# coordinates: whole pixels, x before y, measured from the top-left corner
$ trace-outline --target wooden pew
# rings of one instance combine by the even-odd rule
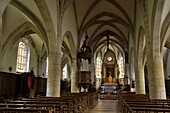
[[[84,112],[90,107],[96,104],[98,99],[98,94],[96,93],[68,93],[64,95],[63,95],[60,97],[49,97],[41,96],[34,98],[23,98],[20,100],[7,100],[5,104],[9,105],[8,106],[8,108],[14,107],[31,108],[50,108],[55,109],[55,113],[73,113],[80,112],[80,113]],[[0,108],[4,105],[2,104],[0,104]]]
[[[151,113],[149,112],[156,113],[169,113],[170,111],[170,109],[162,108],[142,108],[138,107],[134,108],[130,108],[133,110],[127,113],[138,113],[142,112],[143,113],[147,112],[148,113],[148,112]]]
[[[0,113],[53,113],[51,110],[45,109],[29,108],[0,108]]]
[[[159,113],[157,112],[161,113],[170,112],[170,100],[168,99],[151,99],[147,98],[147,95],[145,99],[145,95],[131,94],[126,94],[128,95],[122,94],[118,94],[119,104],[121,104],[122,113],[146,113],[144,112]]]
[[[7,104],[10,105],[10,104],[13,105],[27,107],[50,107],[54,108],[57,113],[63,113],[65,110],[65,112],[68,111],[66,112],[71,113],[71,111],[75,111],[73,110],[72,110],[71,106],[70,102],[71,103],[69,100],[65,100],[64,102],[64,100],[60,101],[54,100],[47,100],[49,101],[45,100],[47,101],[41,100],[42,101],[38,100],[36,102],[34,98],[33,101],[26,99],[28,100],[16,100],[18,101],[12,100],[8,101]]]
[[[80,109],[78,110],[83,111],[84,111],[88,109],[88,108],[92,108],[93,107],[97,104],[98,100],[98,93],[96,92],[89,92],[87,93],[66,93],[62,95],[62,97],[69,96],[73,96],[73,97],[77,96],[80,97],[79,100],[79,107]]]

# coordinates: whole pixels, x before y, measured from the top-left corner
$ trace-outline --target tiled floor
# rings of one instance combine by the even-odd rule
[[[118,102],[117,100],[98,100],[98,104],[92,109],[89,110],[85,113],[119,113],[119,109]]]

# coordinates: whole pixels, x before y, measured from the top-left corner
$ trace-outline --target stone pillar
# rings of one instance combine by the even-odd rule
[[[75,58],[72,59],[71,72],[71,92],[75,93],[73,92],[79,92],[78,83],[78,79],[77,66],[77,59]]]
[[[3,39],[2,32],[2,18],[0,16],[0,40],[1,38],[0,43],[0,71],[3,71],[4,70],[3,65],[3,60],[2,47],[3,43],[2,45],[2,37]]]
[[[126,76],[128,80],[124,82],[128,82],[124,84],[130,84],[129,77],[129,63],[125,63],[125,76]]]
[[[162,57],[156,57],[158,58],[154,58],[152,62],[150,62],[152,66],[149,68],[151,68],[151,72],[149,76],[148,75],[149,81],[149,88],[150,98],[153,99],[166,99],[165,83],[164,76],[163,65],[163,61]]]
[[[61,51],[59,50],[53,49],[55,50],[50,51],[49,53],[48,62],[49,60],[48,72],[47,87],[47,96],[58,97],[60,97],[60,88],[61,72]]]
[[[95,72],[95,66],[94,57],[92,57],[91,62],[91,68],[90,69],[91,73],[91,77],[92,83],[95,82],[96,82],[96,74],[95,76],[96,72],[95,74],[96,70]]]
[[[145,81],[144,72],[144,68],[142,67],[139,68],[138,66],[136,70],[135,83],[136,87],[135,90],[136,88],[136,93],[139,94],[145,94],[146,93],[145,90]]]

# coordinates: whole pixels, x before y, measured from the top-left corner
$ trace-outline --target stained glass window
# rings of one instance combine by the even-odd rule
[[[28,72],[28,50],[26,44],[22,41],[20,41],[18,45],[18,51],[17,62],[17,66],[16,71],[19,72]]]
[[[124,78],[124,70],[123,57],[121,57],[118,62],[119,66],[119,69],[120,73],[119,78]]]
[[[100,58],[98,57],[97,56],[96,63],[96,78],[101,78],[101,63],[102,63]]]

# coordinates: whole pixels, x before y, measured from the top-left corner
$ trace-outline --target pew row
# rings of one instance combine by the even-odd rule
[[[149,96],[145,94],[140,94],[128,93],[122,94],[124,93],[119,93],[118,96],[118,102],[120,106],[120,109],[122,113],[169,113],[170,111],[170,100],[168,99],[149,99]]]
[[[53,113],[82,113],[86,111],[89,108],[96,105],[97,103],[98,98],[98,94],[96,92],[94,93],[67,93],[63,95],[60,97],[49,97],[41,96],[34,98],[23,98],[19,100],[8,100],[4,103],[2,103],[0,104],[0,108],[2,108],[2,111],[6,109],[3,108],[15,109],[17,111],[18,108],[31,109],[44,109],[49,110],[46,112]],[[41,111],[42,113],[45,111]],[[32,113],[34,113],[33,111]]]

